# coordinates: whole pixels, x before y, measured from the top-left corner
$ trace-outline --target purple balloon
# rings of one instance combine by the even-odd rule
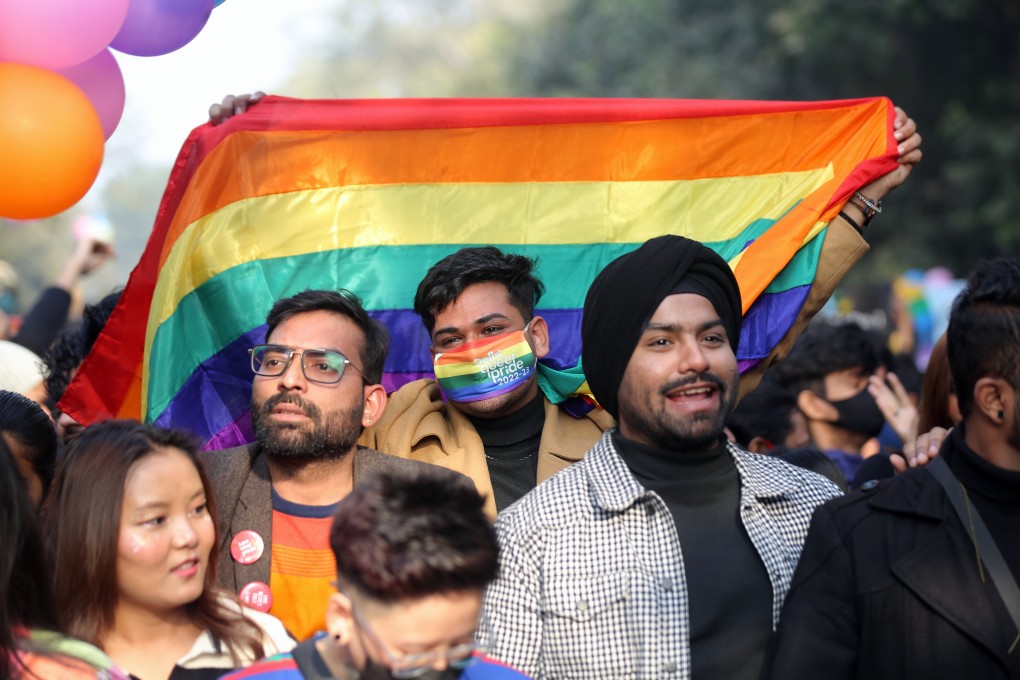
[[[107,48],[94,57],[83,63],[56,71],[76,84],[90,100],[99,116],[103,129],[104,139],[109,139],[119,123],[124,110],[125,100],[125,86],[122,74],[115,57]]]
[[[113,49],[136,56],[156,56],[173,52],[194,39],[205,25],[212,11],[214,0],[131,0],[126,19],[120,31],[109,45]]]

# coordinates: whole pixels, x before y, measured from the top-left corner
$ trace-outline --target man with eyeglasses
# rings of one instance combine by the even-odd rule
[[[256,440],[252,445],[202,454],[219,513],[220,551],[218,585],[237,593],[247,605],[276,615],[299,640],[324,628],[326,602],[336,567],[328,542],[329,523],[337,505],[366,474],[376,471],[430,468],[449,479],[461,476],[423,463],[396,458],[355,444],[364,427],[378,420],[386,404],[386,392],[380,383],[389,342],[385,328],[366,313],[357,297],[348,291],[309,290],[276,302],[267,316],[266,343],[249,350],[253,374],[251,417]]]
[[[276,655],[227,676],[231,680],[261,678],[269,680],[382,679],[398,678],[483,680],[511,680],[525,677],[519,673],[487,659],[473,639],[480,617],[483,590],[496,574],[498,550],[495,535],[483,510],[483,500],[470,482],[462,477],[455,481],[430,473],[378,473],[357,486],[337,507],[329,538],[336,561],[337,590],[328,596],[327,630],[298,645],[291,653]]]

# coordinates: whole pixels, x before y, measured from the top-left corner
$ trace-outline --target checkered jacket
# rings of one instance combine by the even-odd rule
[[[579,464],[551,477],[501,514],[496,523],[501,549],[500,574],[486,593],[484,608],[487,632],[481,636],[493,656],[537,679],[689,678],[691,669],[686,577],[673,517],[660,496],[638,484],[606,433]],[[814,509],[841,492],[821,476],[765,456],[748,453],[730,445],[741,483],[740,517],[767,570],[773,587],[773,628],[778,620]]]

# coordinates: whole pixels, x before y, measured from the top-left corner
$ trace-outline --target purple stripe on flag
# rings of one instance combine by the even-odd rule
[[[805,285],[777,293],[767,293],[759,297],[746,313],[742,321],[740,342],[738,347],[737,356],[739,362],[748,362],[753,365],[766,356],[775,347],[788,331],[796,319],[808,296],[811,286]]]
[[[221,450],[248,444],[255,439],[251,424],[251,420],[248,411],[245,411],[238,419],[232,422],[218,432],[203,446],[201,450]]]

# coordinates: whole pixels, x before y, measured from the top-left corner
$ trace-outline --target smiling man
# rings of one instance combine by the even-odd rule
[[[415,380],[394,393],[380,422],[366,430],[360,442],[383,452],[448,467],[471,477],[486,500],[486,511],[492,518],[548,477],[578,460],[613,423],[611,416],[598,408],[576,417],[551,401],[539,386],[538,373],[550,370],[537,362],[549,353],[549,330],[545,320],[533,312],[545,288],[533,272],[535,264],[531,259],[489,247],[465,247],[433,265],[420,284],[413,303],[431,338],[436,379]]]
[[[491,655],[536,678],[757,678],[814,508],[840,492],[820,476],[767,457],[750,454],[728,444],[722,430],[736,398],[739,383],[736,356],[741,318],[740,289],[727,263],[709,248],[680,236],[657,237],[607,265],[587,293],[582,327],[583,361],[595,397],[619,422],[575,466],[545,482],[497,520],[501,551],[500,574],[485,596],[485,616],[492,630]]]
[[[335,573],[335,561],[329,545],[329,523],[337,505],[366,474],[375,471],[428,468],[449,478],[453,473],[355,446],[363,428],[378,419],[386,404],[386,392],[380,383],[389,342],[385,328],[366,314],[357,297],[349,291],[306,291],[276,302],[267,317],[266,343],[249,350],[253,378],[251,412],[256,442],[248,446],[201,454],[214,491],[221,536],[218,584],[239,594],[248,606],[275,614],[299,640],[309,636],[325,625],[325,605]]]

